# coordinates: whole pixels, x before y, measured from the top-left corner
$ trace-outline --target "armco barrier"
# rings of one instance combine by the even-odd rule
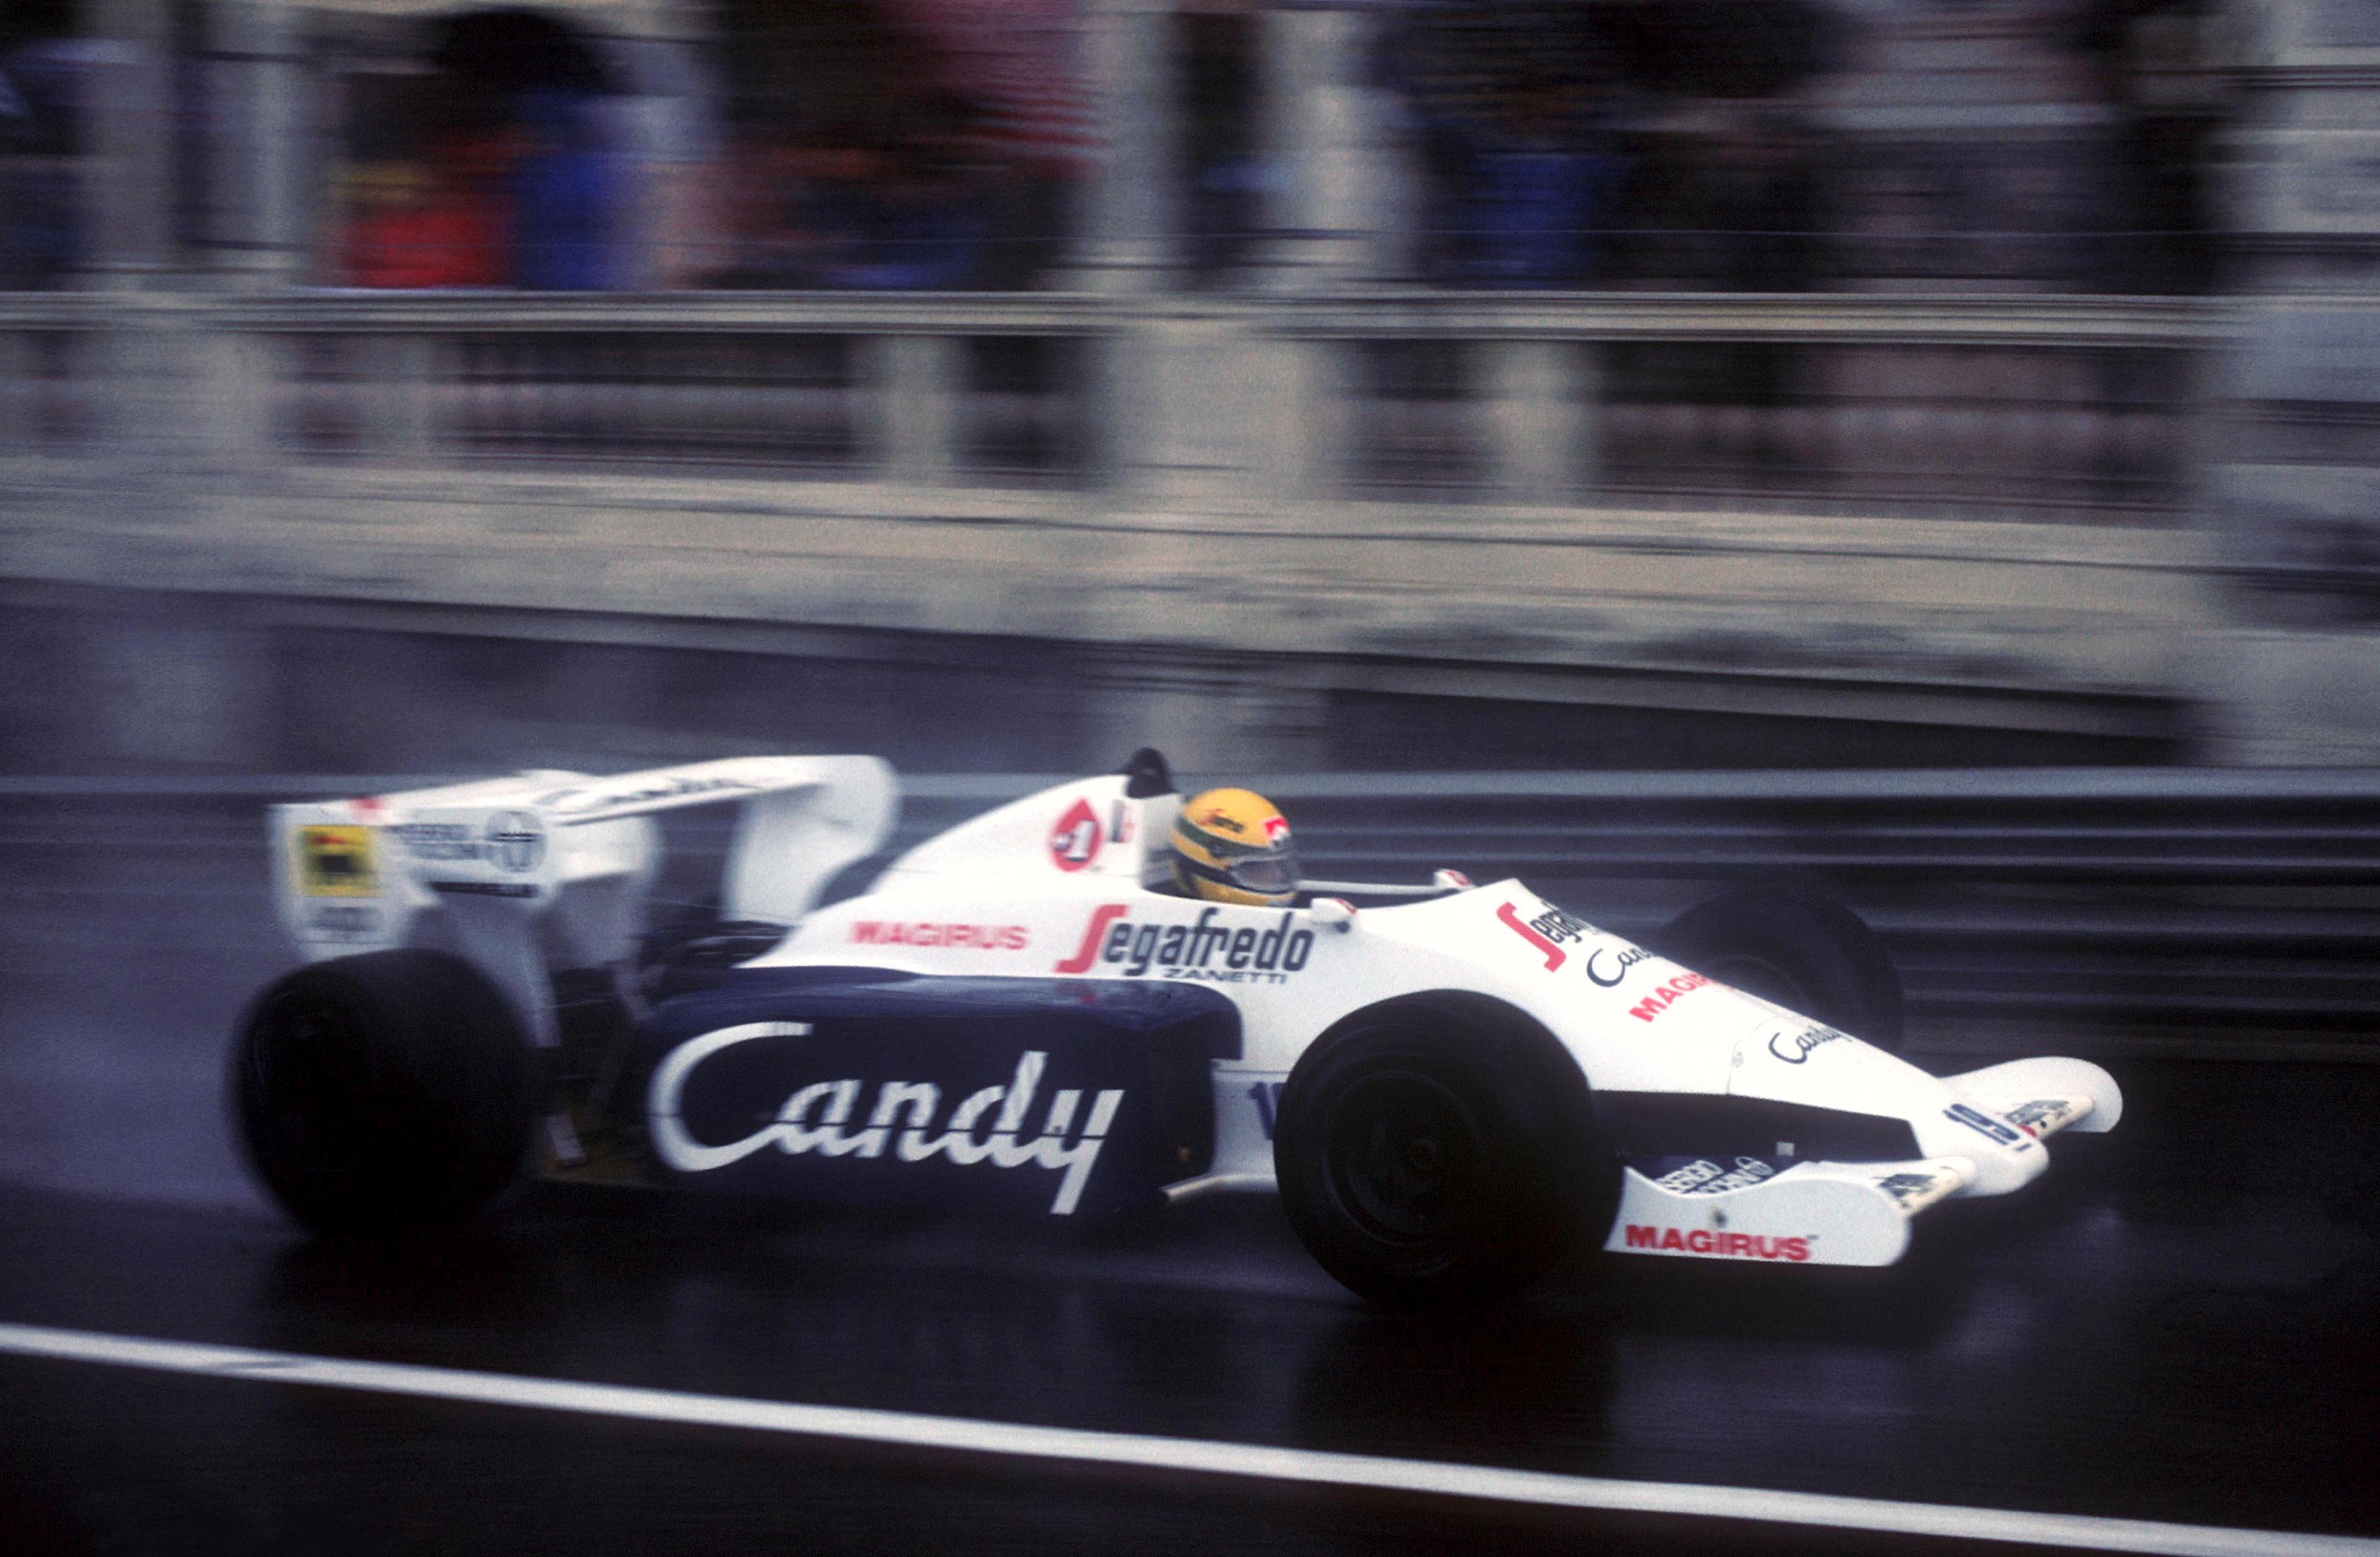
[[[1309,872],[1320,877],[1424,882],[1434,866],[1457,866],[1483,882],[1512,875],[1618,931],[1643,935],[1716,885],[1746,881],[1805,882],[1840,894],[1883,932],[1903,971],[1917,1047],[1998,1050],[2057,1042],[2071,1052],[2380,1058],[2380,771],[2060,770],[1764,773],[1353,773],[1234,777],[1273,797],[1293,819]],[[261,804],[269,798],[409,788],[432,777],[0,779],[0,860],[89,858],[128,849],[187,857],[172,875],[261,872]],[[1059,775],[908,775],[897,848]],[[725,814],[696,811],[670,820],[679,882],[691,890],[724,842]],[[10,916],[32,906],[21,892],[11,896]]]

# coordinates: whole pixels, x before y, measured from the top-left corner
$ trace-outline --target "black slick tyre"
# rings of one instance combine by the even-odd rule
[[[535,1067],[518,1022],[504,999],[481,973],[459,957],[439,951],[406,948],[340,958],[298,968],[262,991],[235,1034],[231,1084],[233,1110],[248,1161],[267,1188],[298,1222],[319,1235],[370,1235],[461,1218],[481,1208],[514,1181],[527,1155],[536,1102]]]
[[[1802,889],[1752,887],[1730,890],[1688,909],[1651,940],[1653,949],[1680,965],[1840,1029],[1876,1047],[1898,1052],[1903,1037],[1903,993],[1897,972],[1879,938],[1854,914],[1837,901]]]
[[[1578,1240],[1608,1225],[1617,1193],[1617,1171],[1596,1129],[1585,1081],[1553,1040],[1482,1002],[1446,995],[1414,997],[1360,1014],[1316,1043],[1294,1067],[1281,1099],[1273,1153],[1284,1210],[1305,1245],[1329,1273],[1360,1296],[1390,1308],[1441,1308],[1488,1301],[1517,1292]]]

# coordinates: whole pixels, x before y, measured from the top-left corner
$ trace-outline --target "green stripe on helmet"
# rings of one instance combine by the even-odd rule
[[[1188,821],[1186,818],[1177,818],[1173,830],[1176,837],[1197,845],[1220,858],[1239,858],[1273,855],[1287,852],[1282,847],[1269,844],[1253,845],[1218,836]]]

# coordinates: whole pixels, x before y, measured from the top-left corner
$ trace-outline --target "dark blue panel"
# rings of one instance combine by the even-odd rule
[[[660,1175],[687,1187],[843,1201],[1001,1205],[1043,1213],[1103,1216],[1149,1200],[1162,1184],[1203,1171],[1213,1156],[1212,1061],[1240,1054],[1238,1011],[1224,995],[1197,986],[1123,981],[889,976],[876,969],[737,969],[716,987],[671,999],[656,1011],[640,1036],[640,1101]]]

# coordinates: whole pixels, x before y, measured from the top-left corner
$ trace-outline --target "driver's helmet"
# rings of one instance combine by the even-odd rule
[[[1276,807],[1260,796],[1241,788],[1217,788],[1199,793],[1180,806],[1171,836],[1173,882],[1184,894],[1211,901],[1245,905],[1284,906],[1298,894],[1299,873],[1289,825]]]

